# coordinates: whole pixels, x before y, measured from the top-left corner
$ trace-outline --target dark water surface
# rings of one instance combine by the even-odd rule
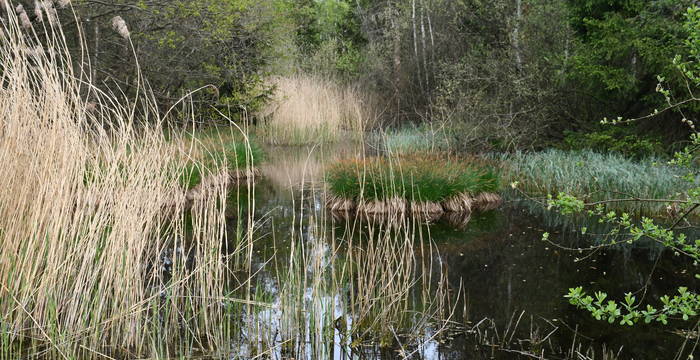
[[[595,320],[588,314],[571,306],[564,297],[569,287],[582,286],[590,293],[601,290],[618,300],[627,292],[634,292],[638,299],[644,297],[658,308],[658,296],[675,293],[678,286],[698,287],[692,271],[683,271],[693,267],[686,259],[652,244],[611,247],[591,253],[562,249],[586,247],[596,240],[595,232],[604,230],[590,224],[587,236],[580,235],[579,226],[571,220],[554,216],[541,208],[511,198],[496,210],[472,215],[467,221],[449,221],[445,219],[422,225],[422,233],[435,243],[439,253],[432,255],[443,265],[454,293],[461,287],[464,294],[457,299],[453,319],[457,325],[448,341],[427,341],[416,357],[430,359],[497,359],[529,358],[516,352],[523,350],[545,354],[545,358],[586,358],[575,353],[594,349],[596,359],[602,358],[601,351],[616,353],[620,359],[673,359],[683,344],[684,338],[673,332],[692,325],[681,321],[667,326],[637,324],[632,328]],[[283,258],[288,255],[283,248],[292,228],[324,213],[327,219],[327,234],[341,234],[349,224],[342,220],[334,220],[324,211],[322,191],[323,167],[332,160],[360,155],[363,150],[352,147],[280,148],[268,148],[269,160],[263,167],[264,178],[255,185],[255,218],[262,220],[256,255],[260,261],[275,256]],[[393,358],[393,352],[382,352],[372,356],[351,355],[337,349],[333,353],[334,358]],[[550,240],[558,245],[542,241],[544,231],[551,233]]]

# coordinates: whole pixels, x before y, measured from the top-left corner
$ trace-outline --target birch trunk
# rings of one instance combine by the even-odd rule
[[[420,13],[421,40],[422,50],[422,54],[424,71],[426,87],[427,89],[429,86],[429,78],[428,63],[427,54],[426,39],[425,22],[424,20],[425,8],[423,0],[421,0]]]
[[[520,40],[520,25],[522,17],[522,0],[516,0],[516,14],[515,25],[513,31],[513,45],[515,57],[515,64],[518,71],[522,71],[522,63],[523,63],[521,51]]]

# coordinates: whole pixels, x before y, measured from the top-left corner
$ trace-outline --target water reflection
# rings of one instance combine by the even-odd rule
[[[675,324],[665,328],[640,324],[631,329],[598,321],[569,305],[563,296],[569,287],[584,286],[591,291],[604,290],[617,300],[630,290],[651,300],[667,293],[673,293],[678,286],[697,283],[692,276],[681,271],[690,265],[684,258],[675,257],[654,244],[610,247],[592,253],[566,250],[542,240],[542,231],[551,232],[553,241],[570,248],[586,247],[596,240],[579,232],[582,220],[553,216],[539,207],[511,199],[497,209],[467,216],[449,215],[429,223],[418,220],[409,225],[436,244],[435,263],[446,268],[453,297],[451,307],[456,310],[450,320],[459,325],[449,338],[432,338],[429,327],[410,348],[393,348],[388,353],[375,348],[350,348],[342,330],[353,322],[346,314],[347,305],[344,293],[327,293],[319,284],[305,283],[302,300],[311,311],[301,315],[306,328],[285,335],[280,329],[289,318],[299,304],[288,300],[292,290],[277,289],[273,275],[263,270],[261,278],[273,300],[274,308],[251,315],[258,327],[266,326],[259,334],[267,344],[277,344],[278,352],[271,358],[284,358],[288,342],[297,349],[316,343],[311,337],[322,335],[312,330],[327,325],[322,322],[346,318],[342,327],[335,326],[333,345],[326,350],[304,349],[307,358],[392,358],[403,352],[424,359],[496,358],[510,359],[518,356],[517,352],[497,351],[493,349],[539,351],[563,357],[574,349],[585,352],[589,346],[598,351],[623,348],[620,358],[665,358],[679,348],[684,339],[671,333]],[[260,233],[266,235],[256,244],[261,263],[274,256],[287,262],[294,251],[301,251],[319,262],[305,270],[311,280],[315,271],[327,271],[347,234],[371,232],[374,219],[326,213],[323,200],[323,169],[327,163],[336,159],[358,156],[364,152],[361,148],[342,147],[269,148],[269,161],[262,169],[265,176],[255,187],[256,218],[267,218]],[[606,229],[595,223],[587,224],[590,233],[603,233]],[[290,233],[298,233],[300,242],[289,241]],[[465,289],[458,298],[457,289]],[[290,231],[300,225],[301,231]],[[323,236],[314,232],[323,229]]]

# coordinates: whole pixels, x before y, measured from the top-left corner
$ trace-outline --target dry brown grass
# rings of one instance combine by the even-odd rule
[[[294,75],[296,76],[274,78],[272,82],[276,87],[276,97],[262,113],[266,114],[264,124],[260,126],[261,137],[267,142],[277,144],[291,144],[295,145],[335,141],[347,135],[354,137],[361,134],[373,124],[377,116],[368,97],[363,95],[356,87],[338,85],[329,80],[306,75]]]
[[[400,198],[395,197],[388,200],[364,200],[357,202],[351,199],[333,195],[329,193],[326,196],[326,207],[332,211],[351,211],[355,210],[359,213],[371,215],[384,214],[397,214],[401,215],[409,212],[415,216],[437,219],[444,213],[449,213],[470,214],[472,210],[479,211],[488,211],[498,208],[502,202],[500,195],[488,192],[481,193],[475,197],[465,193],[460,193],[441,202],[419,201],[414,200],[410,201]]]
[[[166,346],[187,338],[190,348],[204,348],[224,336],[218,324],[223,320],[221,308],[214,306],[223,295],[223,275],[225,267],[219,254],[224,234],[223,208],[217,205],[224,196],[224,184],[194,204],[191,231],[187,233],[182,210],[186,199],[175,179],[184,164],[179,150],[164,138],[158,113],[146,96],[138,103],[117,103],[116,97],[101,93],[79,72],[74,72],[59,28],[42,44],[23,28],[11,14],[1,31],[3,45],[0,49],[1,78],[0,101],[0,166],[4,179],[0,199],[0,315],[3,328],[2,345],[5,349],[21,341],[22,352],[54,358],[89,358],[103,352],[131,358],[153,356]],[[188,263],[186,255],[173,260],[170,281],[163,280],[161,254],[179,248],[188,249],[190,256],[197,260]],[[149,118],[149,123],[139,123],[136,113]],[[45,49],[30,56],[24,49]],[[85,94],[89,94],[97,106],[89,106]]]

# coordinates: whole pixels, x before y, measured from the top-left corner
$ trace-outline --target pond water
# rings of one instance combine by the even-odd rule
[[[426,359],[496,359],[531,358],[525,352],[543,354],[548,358],[602,358],[602,352],[617,354],[620,359],[674,358],[686,339],[674,331],[691,325],[684,323],[672,323],[667,326],[637,324],[632,328],[595,320],[588,314],[569,305],[564,296],[569,287],[584,286],[590,293],[602,289],[618,300],[628,291],[655,303],[660,295],[675,292],[678,286],[696,284],[687,261],[652,244],[605,248],[594,252],[569,250],[591,245],[597,237],[579,234],[580,225],[569,219],[554,216],[540,207],[519,200],[511,196],[496,210],[473,214],[467,220],[442,219],[428,223],[421,221],[413,231],[421,234],[422,242],[434,245],[434,251],[428,255],[414,244],[417,258],[432,257],[431,268],[442,269],[451,290],[447,295],[452,316],[447,336],[431,337],[435,324],[427,324],[409,350],[395,344],[388,350],[375,346],[347,347],[338,332],[316,341],[330,343],[325,350],[311,349],[298,358],[401,358],[401,354],[413,353],[412,357]],[[358,229],[351,236],[374,231],[365,222],[332,217],[323,207],[323,166],[337,159],[359,156],[369,150],[350,146],[326,146],[322,147],[272,147],[267,149],[268,159],[262,169],[264,176],[255,185],[254,217],[258,222],[254,255],[261,296],[278,305],[286,302],[283,285],[277,281],[271,263],[284,268],[295,251],[305,253],[305,266],[311,266],[315,257],[320,263],[316,271],[328,271],[326,262],[347,240],[348,228]],[[329,318],[340,318],[345,314],[342,290],[319,292],[312,281],[299,282],[307,306],[306,327],[319,326],[323,317],[314,312],[333,312]],[[264,324],[259,336],[265,344],[280,342],[279,352],[272,354],[272,358],[284,358],[286,341],[280,330],[284,306],[255,312],[249,320]],[[313,346],[315,333],[299,335],[297,347]],[[588,223],[588,232],[593,234],[604,229]],[[541,240],[544,231],[551,233],[551,243]],[[256,352],[246,347],[242,351],[250,356]],[[289,240],[298,235],[298,243]]]

